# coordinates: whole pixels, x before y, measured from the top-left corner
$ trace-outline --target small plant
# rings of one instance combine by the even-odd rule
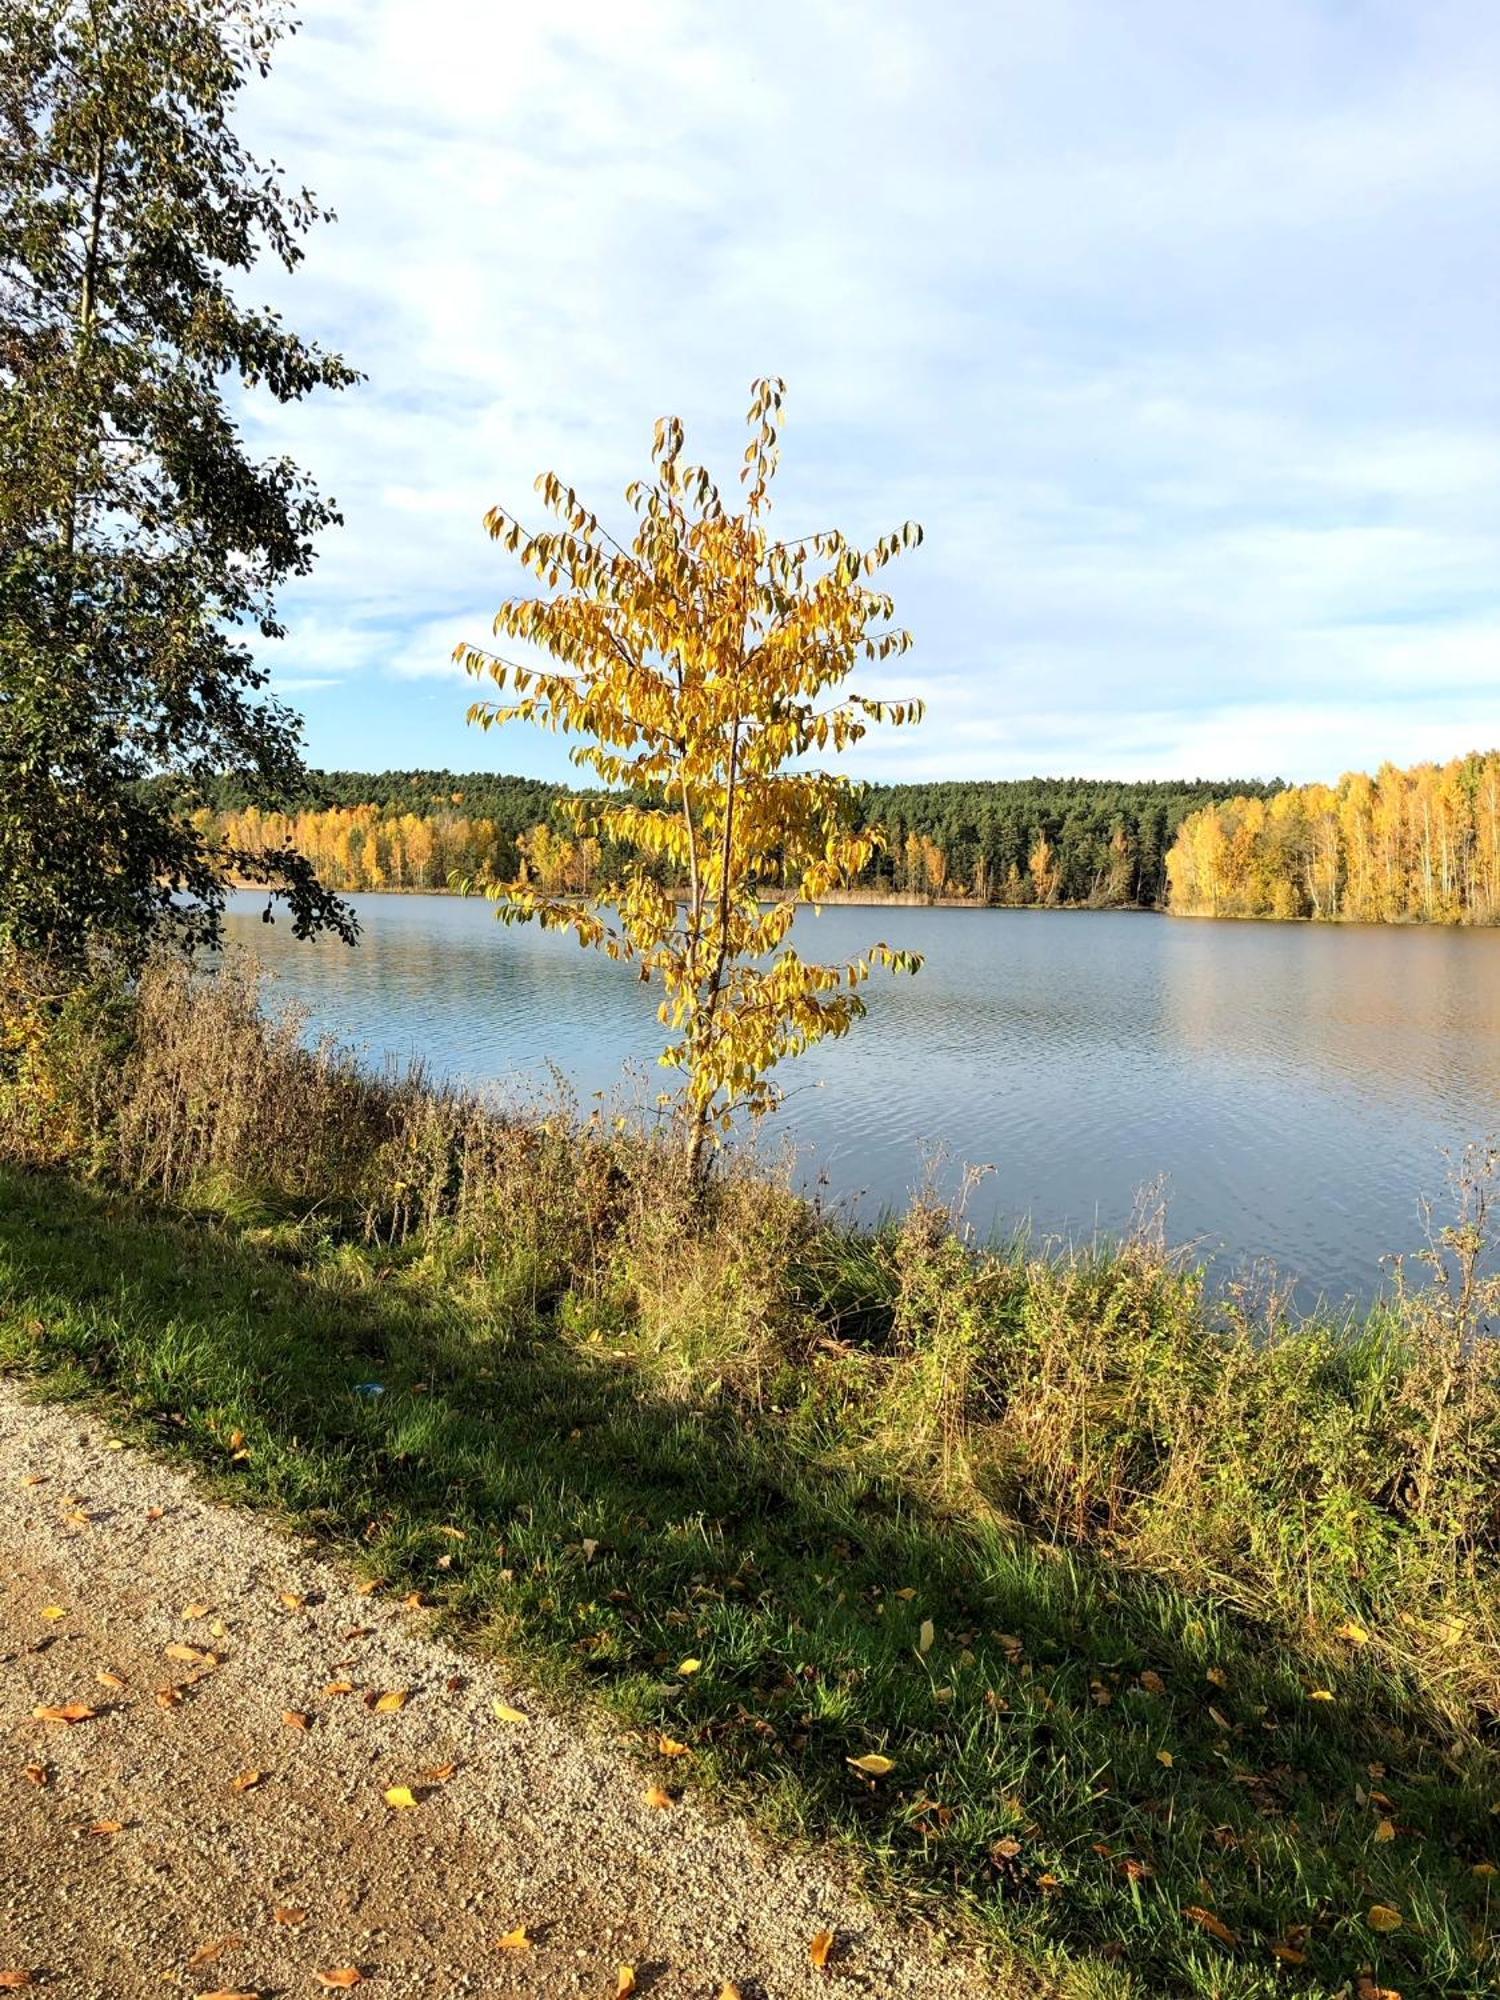
[[[880,845],[877,830],[854,828],[848,780],[804,767],[809,755],[851,747],[872,724],[916,722],[921,704],[879,700],[844,688],[860,658],[882,663],[908,650],[889,596],[865,583],[922,536],[912,522],[862,552],[836,531],[773,542],[767,524],[784,385],[773,377],[753,385],[741,512],[730,512],[706,470],[683,463],[684,431],[675,417],[656,426],[653,477],[627,489],[640,526],[627,550],[553,473],[536,483],[562,527],[535,535],[501,507],[487,516],[487,530],[543,582],[550,594],[503,604],[494,631],[552,656],[557,666],[530,666],[470,645],[456,649],[467,670],[511,691],[508,701],[473,703],[468,719],[485,728],[519,719],[583,738],[570,754],[611,789],[567,802],[580,836],[635,853],[623,874],[585,903],[522,876],[487,888],[505,921],[535,919],[630,964],[662,987],[661,1022],[679,1035],[660,1060],[684,1072],[684,1150],[690,1181],[701,1186],[713,1144],[739,1109],[757,1116],[778,1101],[769,1070],[821,1039],[844,1034],[865,1009],[859,990],[875,966],[915,972],[919,958],[881,943],[843,966],[809,964],[788,941],[796,906],[848,886]]]

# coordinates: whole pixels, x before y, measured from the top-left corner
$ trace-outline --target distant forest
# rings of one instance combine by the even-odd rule
[[[1500,751],[1401,769],[1386,763],[1373,775],[1350,773],[1333,786],[1313,784],[1279,791],[1275,797],[1244,796],[1207,806],[1186,819],[1169,860],[1170,906],[1174,913],[1334,921],[1487,924],[1500,923]]]
[[[1196,811],[1231,798],[1271,799],[1281,783],[1191,780],[1144,783],[1040,778],[1023,780],[867,786],[853,794],[858,820],[883,827],[887,843],[860,882],[872,892],[1016,905],[1156,907],[1167,899],[1167,858],[1183,822]],[[482,882],[512,879],[522,871],[551,889],[584,892],[611,874],[617,856],[574,836],[558,808],[568,788],[534,779],[489,773],[313,771],[305,793],[276,815],[255,810],[228,784],[211,791],[204,821],[239,844],[273,846],[291,838],[336,889],[442,888],[454,872]]]

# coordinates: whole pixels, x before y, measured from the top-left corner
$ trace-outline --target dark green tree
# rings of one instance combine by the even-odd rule
[[[192,944],[219,936],[228,877],[257,880],[288,905],[298,935],[329,927],[352,939],[354,920],[295,851],[243,856],[215,844],[192,820],[211,776],[231,774],[257,802],[271,808],[303,787],[299,721],[267,692],[251,642],[280,637],[276,589],[311,568],[317,534],[340,516],[290,460],[257,461],[246,446],[234,407],[248,391],[286,402],[359,380],[352,367],[237,299],[233,280],[268,255],[293,268],[306,230],[328,214],[244,149],[229,124],[236,100],[292,26],[275,0],[0,0],[0,939],[72,959],[100,940],[134,960],[165,934]]]

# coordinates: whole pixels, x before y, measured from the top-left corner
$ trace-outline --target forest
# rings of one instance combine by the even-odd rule
[[[881,826],[887,841],[859,884],[872,892],[1018,906],[1159,907],[1167,897],[1167,858],[1185,820],[1232,799],[1268,802],[1282,789],[1279,783],[1192,780],[1143,783],[1036,778],[862,787],[852,795],[858,824]],[[206,833],[242,849],[276,848],[289,838],[335,890],[441,889],[454,874],[482,884],[524,875],[549,891],[584,892],[613,873],[616,857],[595,841],[575,837],[561,808],[570,794],[564,786],[529,778],[489,773],[313,771],[304,790],[279,813],[257,808],[231,783],[214,788],[199,821]]]
[[[1401,769],[1387,762],[1375,774],[1349,773],[1332,786],[1315,784],[1210,803],[1184,819],[1167,861],[1174,914],[1384,922],[1490,924],[1500,920],[1500,751]]]

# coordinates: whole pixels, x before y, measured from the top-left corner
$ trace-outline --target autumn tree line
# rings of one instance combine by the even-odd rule
[[[1158,907],[1167,897],[1167,857],[1184,820],[1202,808],[1234,797],[1274,797],[1276,784],[1195,781],[1149,783],[1032,779],[869,786],[854,797],[856,824],[881,827],[886,843],[861,873],[858,886],[872,893],[1017,906]],[[282,813],[256,809],[231,784],[218,787],[203,826],[237,847],[293,843],[331,887],[346,890],[441,890],[455,874],[480,884],[526,877],[547,893],[586,893],[614,872],[621,858],[599,841],[578,839],[567,822],[567,788],[532,778],[439,771],[365,773],[311,772],[305,798]]]
[[[1207,804],[1184,820],[1168,860],[1171,911],[1178,914],[1386,922],[1489,924],[1500,921],[1500,751],[1401,769],[1387,762],[1373,775],[1351,772],[1332,786],[1315,784]]]

